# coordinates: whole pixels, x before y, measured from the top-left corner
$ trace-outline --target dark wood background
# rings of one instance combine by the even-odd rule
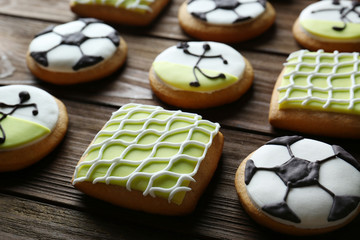
[[[94,136],[109,118],[112,112],[124,104],[131,102],[160,105],[168,109],[176,109],[161,102],[153,95],[148,83],[148,72],[154,58],[163,50],[179,41],[192,40],[180,30],[177,18],[177,11],[183,0],[173,0],[154,23],[148,27],[125,27],[118,25],[113,25],[128,43],[129,50],[126,65],[109,77],[95,82],[73,86],[62,87],[45,83],[33,77],[26,66],[25,57],[28,46],[34,35],[49,25],[64,23],[76,19],[76,15],[71,12],[67,0],[0,0],[0,51],[6,54],[16,69],[13,75],[0,80],[0,85],[19,84],[27,84],[36,86],[46,90],[63,101],[67,107],[70,121],[67,134],[63,142],[49,155],[38,163],[28,168],[17,172],[0,174],[0,239],[276,239],[294,238],[273,232],[258,225],[245,213],[239,202],[234,186],[234,175],[239,164],[247,155],[274,137],[296,133],[274,129],[268,124],[267,116],[272,89],[276,79],[288,54],[301,48],[294,40],[291,33],[292,24],[302,9],[314,1],[308,0],[271,0],[278,14],[275,25],[261,36],[248,42],[232,45],[238,50],[251,62],[254,68],[255,76],[253,87],[239,100],[229,105],[200,111],[191,110],[200,114],[206,119],[219,122],[225,138],[224,151],[218,168],[211,182],[193,214],[182,217],[165,217],[124,209],[89,197],[74,189],[70,182],[76,163]],[[335,232],[305,239],[358,239],[360,219],[358,216],[351,224]],[[359,140],[327,138],[316,136],[309,136],[313,138],[342,146],[360,160]]]

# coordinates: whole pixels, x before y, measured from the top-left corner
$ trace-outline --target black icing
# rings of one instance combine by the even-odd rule
[[[334,196],[333,206],[332,207],[330,213],[328,217],[328,221],[334,221],[339,220],[345,217],[349,214],[355,209],[356,209],[359,204],[360,200],[360,197],[348,196]]]
[[[262,210],[273,216],[290,221],[296,223],[300,223],[301,221],[299,217],[290,209],[286,202],[282,202],[275,204],[271,205],[267,205],[262,208]]]
[[[56,25],[51,25],[49,26],[39,33],[34,36],[37,37],[48,33],[52,32],[55,26]]]
[[[115,46],[119,46],[120,44],[120,37],[118,32],[116,31],[111,33],[106,37],[111,40]]]
[[[77,62],[75,66],[73,66],[73,69],[76,71],[82,68],[86,68],[85,67],[94,65],[102,61],[103,59],[102,57],[98,57],[83,55],[83,57]]]
[[[211,12],[216,11],[214,10],[221,9],[226,10],[234,12],[237,16],[233,23],[236,23],[249,20],[252,18],[249,16],[242,16],[240,15],[235,11],[238,6],[245,4],[254,3],[258,3],[264,7],[265,9],[266,5],[266,0],[257,0],[245,2],[240,2],[237,0],[211,0],[215,3],[215,7],[213,9],[203,12],[192,12],[191,14],[195,17],[204,21],[208,21],[206,15]],[[196,1],[197,0],[192,0],[187,4],[191,4],[191,3]]]
[[[280,145],[287,146],[287,145],[291,145],[296,142],[304,138],[302,136],[298,136],[294,135],[295,136],[285,136],[276,138],[269,141],[265,144]]]
[[[86,24],[87,25],[91,24],[92,23],[104,23],[103,21],[93,18],[81,18],[78,20],[80,20]]]
[[[34,109],[32,112],[32,113],[35,117],[38,113],[37,105],[34,103],[25,103],[30,100],[31,96],[30,95],[27,91],[23,91],[19,93],[19,103],[17,104],[8,104],[0,102],[0,108],[11,108],[10,112],[5,113],[5,112],[0,111],[0,134],[1,132],[0,139],[0,144],[3,144],[6,140],[6,134],[1,124],[1,120],[2,121],[10,115],[14,113],[17,109],[29,107],[33,107]]]
[[[255,174],[257,170],[256,166],[255,165],[253,160],[249,159],[246,163],[246,167],[244,168],[246,168],[245,181],[246,184],[249,184],[252,178]]]
[[[69,45],[79,46],[84,42],[90,38],[86,36],[80,32],[78,32],[76,33],[70,34],[62,36],[62,44]]]
[[[340,7],[336,9],[331,9],[325,8],[327,9],[321,9],[314,11],[312,11],[312,14],[315,14],[319,12],[339,11],[340,17],[343,23],[343,26],[333,26],[332,29],[336,31],[342,31],[347,27],[347,23],[351,23],[351,21],[347,18],[348,14],[352,13],[356,13],[353,15],[357,15],[360,19],[360,11],[356,10],[356,8],[360,6],[360,4],[357,0],[353,0],[352,2],[352,6],[353,7],[349,8],[345,6],[342,6],[340,1],[338,0],[333,0],[332,3],[333,5],[338,6]]]
[[[291,160],[285,163],[276,169],[275,170],[277,174],[280,178],[287,186],[292,187],[296,187],[307,186],[315,184],[319,178],[319,174],[320,164],[316,162],[309,162],[309,161],[294,157],[292,157]]]
[[[30,56],[33,58],[40,64],[46,67],[48,66],[47,53],[48,52],[32,52],[31,51]]]
[[[269,214],[276,217],[296,223],[302,222],[291,210],[286,203],[287,197],[291,189],[296,188],[310,186],[318,186],[330,195],[333,199],[333,204],[328,217],[328,221],[334,221],[339,220],[349,215],[352,211],[356,209],[360,202],[360,198],[356,196],[338,196],[329,189],[319,183],[320,172],[321,164],[337,157],[342,159],[350,164],[360,172],[359,164],[349,153],[339,146],[333,145],[334,154],[331,156],[313,162],[303,159],[295,157],[291,150],[290,146],[296,142],[304,138],[300,136],[286,136],[274,139],[265,144],[268,145],[282,145],[287,147],[290,157],[288,161],[281,165],[269,168],[263,167],[256,167],[253,160],[249,159],[245,168],[245,184],[248,185],[257,171],[261,170],[274,172],[284,183],[287,189],[282,202],[274,205],[265,205],[262,209]],[[311,199],[308,203],[311,204]]]
[[[90,38],[81,33],[84,28],[93,23],[103,23],[103,22],[93,18],[81,18],[79,20],[85,23],[85,26],[78,32],[66,35],[58,35],[62,37],[62,39],[60,43],[47,51],[41,52],[31,52],[30,55],[36,62],[45,67],[48,67],[49,65],[47,58],[47,53],[60,45],[68,45],[79,46],[83,43]],[[83,55],[73,67],[74,72],[81,69],[92,66],[104,60],[102,56],[89,56],[82,53]],[[120,44],[120,37],[118,32],[114,31],[105,37],[99,37],[102,38],[108,38],[117,48]],[[35,36],[36,37],[52,32],[55,26],[50,26]],[[80,47],[79,50],[82,52]]]
[[[336,155],[337,156],[344,160],[348,163],[350,164],[359,171],[360,171],[360,163],[351,155],[347,152],[341,147],[337,145],[333,145],[332,147]]]
[[[225,73],[221,73],[215,76],[210,76],[206,74],[202,71],[198,65],[199,65],[202,59],[207,59],[212,58],[210,59],[220,58],[223,62],[223,64],[228,64],[227,60],[222,57],[224,56],[220,55],[206,55],[206,54],[211,48],[209,44],[204,42],[203,47],[203,52],[201,55],[195,54],[189,51],[189,44],[186,42],[181,42],[177,44],[177,48],[183,50],[183,53],[199,58],[194,67],[193,68],[193,73],[195,80],[196,81],[189,82],[190,86],[197,87],[201,86],[200,85],[198,78],[196,74],[196,71],[200,72],[202,75],[209,79],[215,79],[219,78],[226,79]]]

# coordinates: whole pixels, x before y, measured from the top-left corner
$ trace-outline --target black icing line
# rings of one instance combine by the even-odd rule
[[[201,55],[195,54],[189,51],[189,44],[186,42],[181,42],[177,44],[177,48],[179,49],[183,49],[183,53],[187,55],[193,56],[199,58],[194,67],[193,68],[193,73],[195,80],[195,81],[190,82],[189,85],[195,87],[199,87],[200,85],[196,72],[197,71],[201,73],[204,76],[209,79],[215,79],[219,78],[226,79],[225,73],[221,73],[215,76],[210,76],[204,73],[200,67],[198,66],[200,63],[202,59],[216,58],[220,58],[223,62],[223,64],[228,64],[227,60],[222,57],[224,56],[220,55],[206,55],[206,52],[210,50],[211,48],[209,44],[204,42],[203,47],[203,52]]]
[[[34,109],[32,112],[32,113],[35,117],[38,113],[38,109],[36,104],[35,103],[31,103],[25,104],[31,97],[29,93],[27,91],[23,91],[19,93],[19,103],[17,104],[8,104],[0,102],[0,107],[5,108],[12,108],[12,110],[11,111],[7,113],[3,112],[0,111],[0,131],[2,135],[1,137],[0,135],[0,144],[4,143],[6,140],[6,134],[1,124],[1,121],[5,119],[8,116],[14,113],[17,109],[29,107],[34,107]]]
[[[339,11],[340,17],[343,23],[343,26],[333,26],[332,29],[336,31],[343,31],[347,27],[347,23],[351,23],[351,21],[347,18],[348,14],[352,13],[353,11],[360,19],[360,11],[357,11],[356,8],[360,6],[360,3],[357,1],[356,0],[352,2],[352,7],[350,8],[342,6],[341,7],[341,2],[337,0],[334,0],[332,3],[333,5],[338,6],[340,7],[336,9],[329,9],[331,8],[315,10],[310,13],[314,14],[320,12],[335,11]]]

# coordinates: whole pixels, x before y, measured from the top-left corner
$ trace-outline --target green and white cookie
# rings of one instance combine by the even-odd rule
[[[284,69],[280,75],[274,89],[270,109],[269,119],[272,126],[308,133],[339,137],[345,137],[360,138],[360,56],[358,52],[350,53],[341,53],[337,51],[331,53],[327,53],[322,50],[315,52],[311,52],[307,50],[301,50],[291,54],[284,65]]]
[[[219,130],[219,124],[204,120],[199,115],[180,111],[169,111],[160,107],[135,104],[128,104],[116,111],[102,129],[95,137],[76,167],[73,179],[73,183],[75,187],[88,194],[121,206],[152,212],[166,214],[180,214],[188,212],[194,208],[199,197],[213,174],[222,151],[222,136]],[[202,168],[209,170],[209,172],[203,172]],[[212,151],[211,157],[207,154]],[[197,185],[202,186],[200,191]]]
[[[323,49],[326,51],[332,51],[336,50],[343,51],[360,51],[360,3],[356,1],[344,0],[328,0],[324,1],[319,1],[310,5],[303,10],[294,25],[293,32],[296,39],[301,45],[311,50]]]
[[[58,100],[45,91],[35,87],[23,85],[13,85],[9,86],[0,87],[0,172],[5,171],[11,171],[20,169],[32,164],[39,160],[55,148],[57,144],[61,141],[65,134],[68,120],[65,106]]]

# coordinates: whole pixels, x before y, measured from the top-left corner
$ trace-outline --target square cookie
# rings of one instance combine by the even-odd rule
[[[120,206],[152,213],[171,215],[180,215],[189,213],[193,210],[215,171],[222,152],[223,142],[223,135],[219,131],[220,125],[203,119],[199,115],[180,111],[169,111],[157,106],[133,104],[128,104],[116,111],[100,132],[96,136],[81,158],[75,170],[72,182],[75,187],[87,194]]]
[[[71,11],[82,17],[91,17],[120,24],[132,26],[145,26],[150,24],[160,13],[164,7],[168,4],[169,0],[70,0],[70,7]]]
[[[350,53],[340,53],[336,51],[332,53],[327,53],[322,50],[315,52],[310,52],[307,50],[301,50],[290,54],[284,66],[284,68],[277,81],[274,88],[270,106],[269,117],[270,124],[275,127],[312,134],[336,137],[353,138],[360,138],[360,57],[358,52]]]

